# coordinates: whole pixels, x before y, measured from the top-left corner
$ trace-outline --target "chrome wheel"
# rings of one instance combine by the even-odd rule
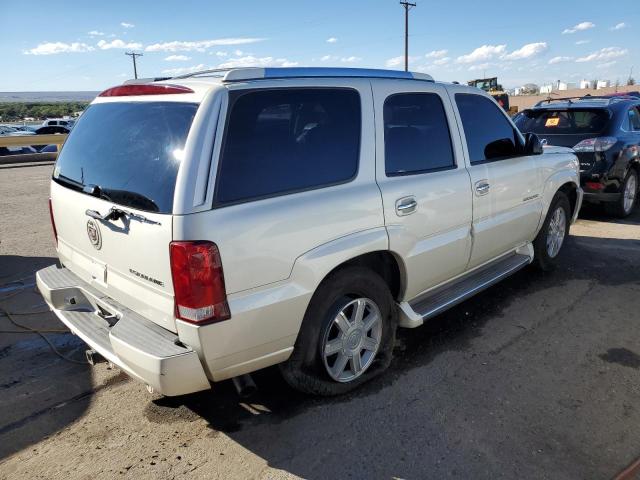
[[[623,194],[623,206],[625,214],[630,212],[634,205],[637,192],[637,176],[631,173],[627,180]]]
[[[552,215],[548,228],[546,243],[548,256],[552,258],[556,257],[562,246],[566,231],[566,214],[564,208],[558,206]]]
[[[379,308],[370,298],[357,298],[343,306],[333,320],[326,332],[323,340],[322,353],[323,361],[327,372],[333,380],[344,383],[351,381],[363,374],[372,363],[379,348],[382,336],[382,319]]]

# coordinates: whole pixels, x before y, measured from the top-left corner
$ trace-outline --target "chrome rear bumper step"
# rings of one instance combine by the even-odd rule
[[[531,256],[515,253],[489,264],[467,275],[418,297],[407,304],[401,305],[401,309],[406,310],[408,306],[412,314],[409,321],[400,326],[411,327],[419,326],[422,322],[443,312],[462,302],[470,297],[502,280],[528,264],[532,261]]]

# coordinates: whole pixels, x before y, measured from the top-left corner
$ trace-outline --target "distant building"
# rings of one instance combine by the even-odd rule
[[[580,89],[588,89],[592,88],[591,81],[585,80],[581,80],[579,86]]]
[[[600,89],[609,87],[611,86],[611,82],[607,80],[598,80],[596,85],[596,89]]]
[[[547,94],[551,93],[553,89],[553,85],[552,84],[548,84],[546,85],[542,85],[540,88],[540,94]]]

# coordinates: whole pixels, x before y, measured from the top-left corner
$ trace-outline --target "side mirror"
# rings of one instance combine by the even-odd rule
[[[539,155],[543,153],[543,146],[539,138],[536,134],[532,133],[525,133],[525,143],[523,151],[523,155]]]

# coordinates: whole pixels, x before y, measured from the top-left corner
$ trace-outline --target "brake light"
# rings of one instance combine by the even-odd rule
[[[48,203],[51,223],[54,236],[54,239],[57,247],[58,244],[57,231],[55,223],[54,215],[53,210],[51,198],[49,198]]]
[[[597,182],[585,182],[585,186],[589,189],[594,190],[602,190],[606,187],[601,183]]]
[[[218,248],[214,243],[206,241],[179,241],[170,243],[170,259],[175,299],[175,311],[176,317],[188,322],[201,325],[229,319],[231,315],[227,301],[221,260]]]
[[[99,94],[99,97],[112,97],[129,96],[152,95],[177,94],[194,93],[193,90],[187,87],[177,85],[159,84],[129,84],[113,87],[108,89]]]
[[[573,147],[574,151],[579,152],[603,152],[607,150],[617,143],[617,138],[613,137],[598,137],[594,138],[586,139],[580,142]]]

